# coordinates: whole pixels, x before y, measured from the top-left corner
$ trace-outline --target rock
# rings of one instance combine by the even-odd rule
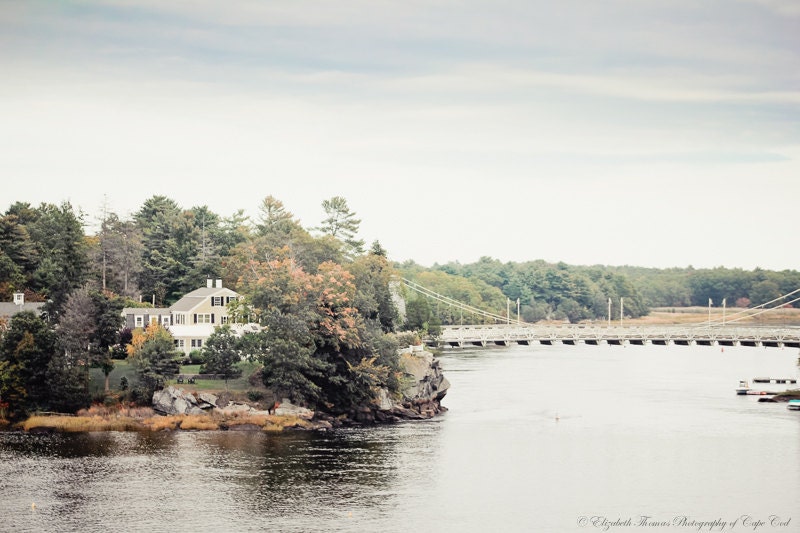
[[[393,403],[390,397],[388,390],[385,388],[380,388],[378,392],[377,407],[379,411],[388,411],[392,409]]]
[[[204,414],[204,410],[199,407],[198,400],[191,394],[186,392],[182,389],[177,389],[172,386],[170,386],[165,389],[154,392],[152,402],[154,410],[158,413],[168,415],[191,414]]]
[[[199,402],[198,403],[200,408],[204,409],[208,408],[217,407],[218,396],[210,393],[203,392],[198,395]]]
[[[308,420],[311,420],[314,416],[314,411],[303,407],[292,404],[287,398],[284,398],[274,410],[274,414],[280,416],[294,416]]]
[[[446,394],[450,384],[443,374],[438,360],[434,358],[432,353],[423,350],[423,352],[407,353],[401,354],[401,363],[409,377],[413,378],[403,391],[403,398],[410,400],[434,400],[441,401]]]

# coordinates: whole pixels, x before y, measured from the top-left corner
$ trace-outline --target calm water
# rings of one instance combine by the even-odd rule
[[[738,380],[756,376],[797,377],[797,350],[755,348],[559,346],[448,351],[440,358],[452,388],[444,403],[451,411],[432,421],[324,434],[294,433],[279,435],[228,432],[166,433],[107,433],[47,436],[0,432],[0,531],[546,531],[602,531],[603,527],[580,526],[581,517],[632,520],[631,526],[610,527],[610,531],[699,531],[699,526],[635,526],[641,515],[668,522],[685,515],[689,521],[729,521],[726,531],[800,531],[800,412],[787,411],[785,404],[765,404],[733,393]],[[750,525],[729,523],[743,515],[751,517]],[[778,516],[789,525],[770,524],[770,516]]]

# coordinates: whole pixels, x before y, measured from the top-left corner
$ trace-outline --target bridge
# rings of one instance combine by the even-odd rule
[[[610,319],[607,326],[577,325],[544,326],[521,321],[518,312],[515,319],[511,319],[509,299],[505,315],[476,308],[435,292],[410,280],[403,278],[402,283],[407,287],[433,300],[494,323],[486,325],[443,325],[440,335],[425,339],[426,344],[433,347],[442,347],[530,345],[536,344],[550,346],[555,344],[572,345],[580,344],[593,345],[666,345],[736,346],[790,348],[800,348],[800,327],[744,327],[737,325],[740,321],[779,309],[785,305],[800,301],[800,297],[785,301],[789,297],[799,293],[798,289],[764,304],[734,313],[720,322],[709,320],[703,324],[646,326],[612,326]]]
[[[719,327],[655,326],[607,327],[576,325],[552,326],[540,326],[528,324],[497,324],[493,325],[477,325],[443,326],[440,335],[424,340],[429,347],[444,347],[530,345],[535,344],[549,346],[557,344],[568,345],[644,345],[648,344],[665,346],[669,345],[688,346],[692,345],[711,346],[736,346],[788,348],[800,348],[800,328]]]

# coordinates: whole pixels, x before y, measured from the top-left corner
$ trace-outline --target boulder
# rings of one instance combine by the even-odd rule
[[[205,392],[201,392],[198,396],[198,406],[203,409],[212,408],[217,406],[218,397],[213,394]]]
[[[441,401],[446,394],[450,384],[443,374],[438,360],[430,352],[422,351],[423,352],[402,353],[400,357],[402,365],[409,379],[408,384],[402,391],[404,400],[411,401]]]
[[[200,408],[198,401],[193,395],[175,387],[170,386],[165,389],[154,392],[152,402],[154,410],[160,414],[169,415],[192,414],[204,414],[204,410]]]
[[[274,414],[280,416],[294,416],[308,420],[311,420],[314,416],[314,411],[303,407],[292,404],[287,398],[284,398],[274,410]]]

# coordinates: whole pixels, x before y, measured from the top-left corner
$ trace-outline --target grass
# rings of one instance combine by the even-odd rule
[[[235,414],[221,414],[217,412],[197,415],[173,415],[163,416],[155,414],[151,408],[134,408],[122,406],[113,407],[93,406],[92,408],[80,411],[77,415],[34,415],[16,426],[26,431],[45,429],[54,431],[69,432],[114,431],[163,431],[186,430],[211,430],[228,429],[244,426],[252,426],[268,432],[280,432],[288,428],[298,428],[313,429],[315,424],[295,416]]]
[[[112,431],[128,431],[140,429],[140,425],[137,420],[127,417],[122,417],[106,418],[98,416],[40,416],[34,415],[23,422],[21,426],[26,432],[32,429],[44,428],[67,432]]]
[[[127,360],[115,360],[113,369],[109,376],[109,385],[112,392],[121,392],[120,381],[123,376],[128,380],[129,388],[133,388],[138,382],[138,378],[135,367]],[[242,392],[256,388],[262,388],[261,386],[255,387],[248,382],[250,376],[260,368],[259,364],[243,360],[239,365],[242,370],[242,374],[239,378],[228,380],[227,390]],[[178,384],[176,379],[170,379],[167,384],[195,390],[212,392],[226,390],[225,380],[198,379],[194,384]],[[93,396],[98,395],[104,391],[105,377],[101,370],[93,367],[90,371],[90,392]],[[198,374],[201,365],[184,365],[180,367],[179,374],[184,376]]]
[[[769,326],[775,327],[794,326],[800,325],[800,309],[789,308],[772,310],[756,316],[748,316],[759,310],[727,307],[723,314],[723,309],[719,306],[711,308],[711,322],[721,324],[724,315],[727,326],[736,327]],[[624,324],[629,326],[642,325],[701,325],[709,320],[709,307],[697,306],[692,307],[678,307],[656,308],[651,309],[649,315],[635,319],[625,319]],[[612,320],[612,325],[619,325],[619,316]]]

